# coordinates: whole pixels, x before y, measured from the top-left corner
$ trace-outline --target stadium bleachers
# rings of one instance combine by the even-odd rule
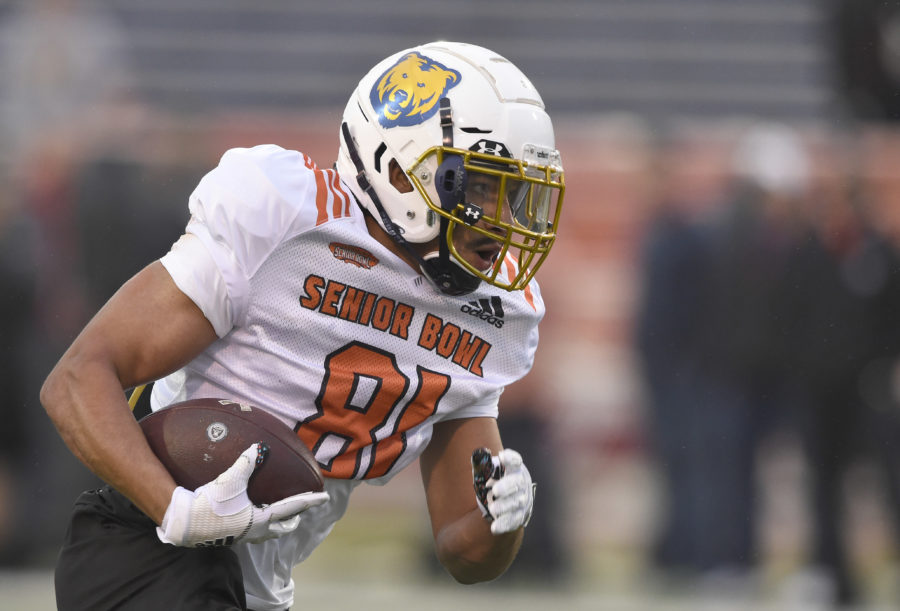
[[[315,3],[281,0],[261,2],[238,0],[116,0],[101,4],[111,8],[124,29],[144,95],[150,101],[182,109],[221,107],[281,108],[326,107],[344,103],[347,93],[373,61],[401,47],[437,38],[456,38],[486,45],[514,58],[533,79],[555,113],[588,113],[628,110],[652,118],[759,115],[786,120],[826,118],[832,106],[828,53],[823,43],[825,19],[815,0],[735,2],[731,0],[565,0],[551,3],[538,0],[458,0],[451,5],[407,0],[336,1]]]

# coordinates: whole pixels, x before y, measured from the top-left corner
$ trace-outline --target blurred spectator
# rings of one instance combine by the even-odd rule
[[[803,351],[796,370],[807,391],[810,400],[802,422],[803,439],[811,474],[810,508],[813,515],[812,568],[830,583],[834,601],[840,604],[860,603],[860,589],[855,576],[847,525],[847,504],[843,483],[850,466],[865,452],[882,460],[881,466],[886,468],[889,493],[895,493],[892,511],[897,512],[898,445],[888,431],[899,431],[895,408],[890,409],[893,373],[890,361],[900,355],[896,314],[900,305],[900,262],[897,253],[871,223],[866,206],[858,191],[848,187],[819,202],[816,239],[806,245],[808,265],[803,283],[811,298],[803,328]]]
[[[877,228],[876,241],[872,242],[876,264],[873,271],[887,272],[880,279],[885,283],[875,294],[869,312],[875,322],[875,357],[867,362],[862,370],[859,385],[860,395],[867,417],[865,430],[868,454],[873,459],[885,488],[886,516],[889,521],[888,530],[893,536],[891,552],[895,555],[900,547],[900,326],[897,322],[897,314],[900,310],[900,210],[897,197],[898,176],[896,170],[899,151],[896,132],[883,131],[874,138],[880,142],[864,144],[859,156],[865,169],[853,192],[854,200],[862,203],[869,230]],[[900,592],[895,578],[893,592]]]
[[[189,160],[133,158],[114,153],[89,160],[81,166],[75,187],[75,222],[73,227],[81,237],[81,261],[85,271],[84,288],[88,311],[96,311],[110,298],[115,290],[149,261],[162,256],[183,231],[188,219],[185,203],[194,187],[206,171],[198,162]]]
[[[117,105],[131,97],[130,72],[117,24],[98,6],[70,0],[31,0],[17,2],[0,20],[0,166],[0,184],[14,214],[0,225],[7,238],[3,248],[33,253],[33,260],[20,256],[21,273],[27,273],[33,298],[17,301],[19,308],[3,324],[17,324],[16,332],[3,333],[10,345],[19,344],[15,366],[0,368],[0,387],[16,386],[22,398],[6,404],[18,413],[5,414],[4,438],[20,439],[22,452],[17,455],[21,481],[28,483],[18,488],[15,510],[23,517],[15,531],[30,544],[18,554],[17,562],[39,562],[57,546],[71,499],[94,479],[69,455],[36,405],[40,381],[85,321],[88,310],[82,250],[74,201],[80,165],[105,132],[119,130]],[[23,289],[7,274],[0,289],[5,296],[19,294]],[[0,493],[0,514],[5,510],[4,497]]]
[[[790,371],[798,349],[797,326],[806,313],[801,286],[804,264],[797,252],[810,237],[807,203],[810,171],[808,153],[798,134],[783,125],[761,124],[750,127],[739,139],[732,156],[733,189],[714,225],[711,311],[705,325],[704,374],[700,400],[706,404],[702,438],[707,461],[706,481],[709,488],[706,506],[709,522],[705,537],[703,561],[707,569],[728,569],[749,577],[759,561],[756,544],[758,509],[755,468],[759,443],[774,427],[789,420],[797,402],[797,389]]]
[[[34,302],[34,275],[35,257],[33,235],[34,228],[29,216],[0,195],[0,339],[0,395],[4,400],[3,425],[0,429],[0,565],[19,565],[26,560],[26,551],[30,545],[27,535],[20,526],[27,514],[20,491],[34,484],[22,476],[27,467],[26,452],[28,441],[26,421],[28,394],[26,362],[22,357],[26,350],[27,333],[30,327]]]
[[[648,237],[643,265],[644,297],[639,322],[638,343],[650,396],[651,430],[666,489],[667,514],[656,557],[662,567],[686,569],[697,576],[749,582],[757,563],[755,465],[759,441],[791,405],[795,392],[790,377],[790,363],[797,348],[795,322],[802,317],[803,302],[794,300],[803,266],[796,255],[798,247],[810,236],[804,208],[810,163],[798,137],[785,127],[765,125],[748,130],[734,149],[732,167],[734,178],[725,202],[706,218],[693,218],[683,212],[698,205],[669,200],[660,208]]]
[[[697,390],[701,381],[702,339],[710,305],[709,283],[711,257],[708,233],[702,222],[695,194],[676,190],[675,194],[665,193],[650,214],[640,257],[641,298],[636,319],[635,338],[647,394],[647,423],[652,453],[662,474],[663,495],[665,502],[660,533],[652,554],[657,565],[666,570],[693,570],[701,567],[697,546],[704,537],[706,516],[697,508],[707,489],[702,466],[708,459],[697,435],[696,425],[704,418]]]
[[[104,132],[118,130],[116,109],[123,100],[130,98],[133,84],[117,23],[99,8],[71,0],[35,0],[17,3],[0,25],[0,78],[5,86],[0,89],[0,178],[14,201],[37,220],[40,259],[37,270],[38,280],[39,328],[50,344],[67,345],[85,320],[83,289],[84,271],[80,266],[81,247],[74,213],[75,184],[80,165]]]

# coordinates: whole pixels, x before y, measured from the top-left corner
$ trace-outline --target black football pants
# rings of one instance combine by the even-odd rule
[[[240,563],[230,548],[185,548],[161,543],[156,535],[154,522],[134,506],[128,499],[107,486],[98,490],[85,492],[77,499],[56,568],[55,581],[57,607],[61,611],[100,611],[116,609],[131,611],[173,611],[184,610],[223,611],[246,610],[246,605]]]

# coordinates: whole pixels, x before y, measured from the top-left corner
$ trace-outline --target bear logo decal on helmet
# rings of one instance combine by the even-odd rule
[[[386,70],[373,87],[370,93],[370,100],[378,116],[379,123],[386,128],[417,125],[427,120],[437,112],[439,99],[446,96],[446,92],[460,82],[460,73],[416,52],[412,52],[404,56],[395,64]]]

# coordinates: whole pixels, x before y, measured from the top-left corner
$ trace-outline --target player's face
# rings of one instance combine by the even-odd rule
[[[500,181],[498,177],[477,173],[469,173],[465,202],[477,205],[483,212],[482,220],[474,224],[498,237],[495,238],[473,230],[462,224],[457,225],[453,235],[453,243],[460,256],[477,270],[488,271],[496,261],[502,247],[501,241],[505,238],[506,232],[492,223],[497,221],[509,222],[508,206],[502,205],[499,212],[501,218],[497,218],[498,210]]]

